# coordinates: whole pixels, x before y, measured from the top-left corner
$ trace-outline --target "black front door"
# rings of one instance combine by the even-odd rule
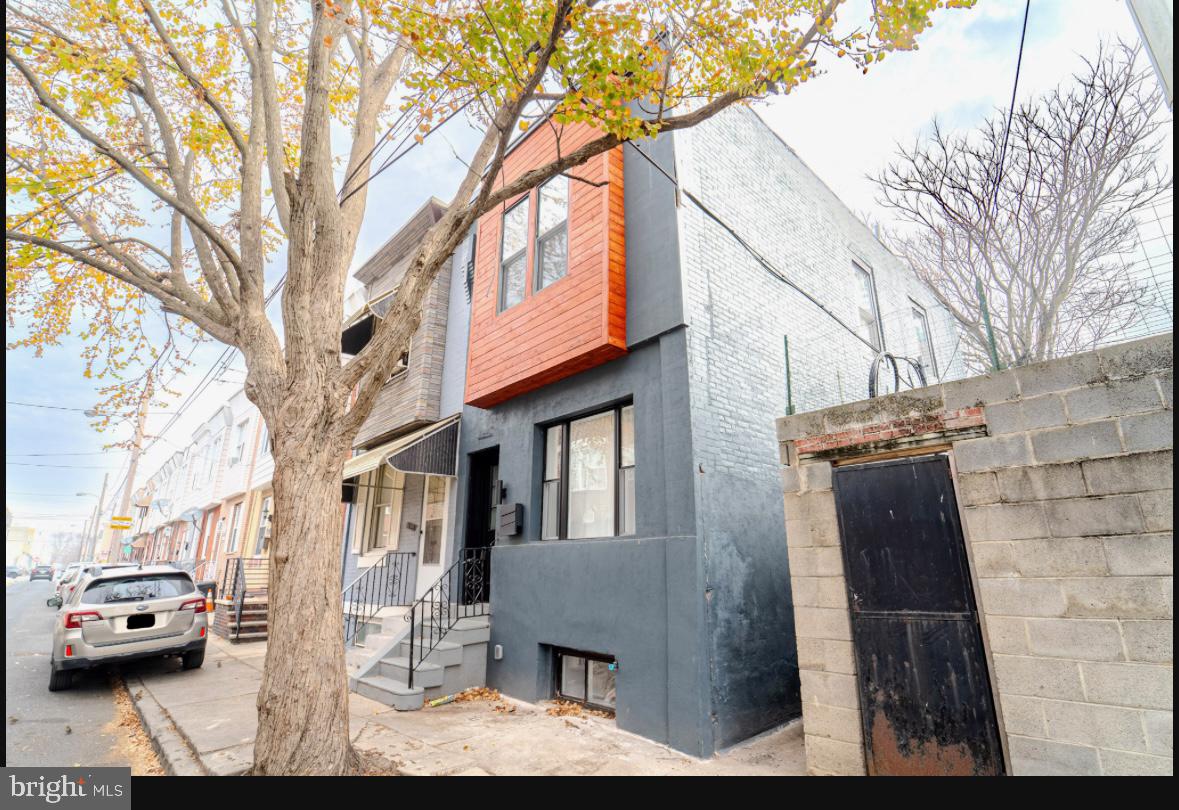
[[[500,501],[499,460],[498,447],[470,455],[470,470],[465,534],[462,561],[463,603],[469,604],[489,601],[490,591],[490,547],[494,545],[496,537],[497,512]]]
[[[834,486],[851,609],[852,629],[868,769],[870,775],[992,775],[1004,772],[996,718],[948,459],[942,454],[900,460],[836,467]]]

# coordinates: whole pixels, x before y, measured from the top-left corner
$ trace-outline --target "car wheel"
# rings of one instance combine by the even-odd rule
[[[72,672],[65,670],[59,670],[51,668],[51,672],[48,689],[52,692],[56,692],[69,689],[72,685]]]
[[[188,670],[200,668],[203,664],[206,649],[202,649],[188,652],[183,654],[183,669]]]

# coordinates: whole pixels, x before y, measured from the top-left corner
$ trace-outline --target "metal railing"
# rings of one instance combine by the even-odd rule
[[[415,552],[387,552],[380,560],[357,577],[341,593],[344,606],[344,635],[346,647],[354,644],[358,633],[382,608],[409,605],[412,599],[411,587]]]
[[[269,559],[264,557],[250,558],[234,557],[227,560],[218,587],[219,598],[230,601],[234,617],[233,638],[240,638],[243,612],[247,598],[265,596],[268,592]]]
[[[458,558],[420,598],[414,602],[406,618],[410,623],[409,644],[409,666],[408,687],[413,688],[415,672],[460,619],[490,615],[490,573],[491,547],[460,550]]]

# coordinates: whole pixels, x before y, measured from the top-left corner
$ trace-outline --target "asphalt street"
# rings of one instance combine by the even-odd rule
[[[124,744],[127,732],[119,728],[112,674],[104,670],[76,674],[72,690],[54,693],[48,691],[51,632],[57,611],[45,604],[54,591],[53,584],[43,580],[32,582],[22,577],[6,585],[6,766],[130,766],[129,755]]]

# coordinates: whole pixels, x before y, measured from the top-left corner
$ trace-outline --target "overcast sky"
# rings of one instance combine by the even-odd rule
[[[981,0],[973,11],[941,13],[915,53],[893,54],[865,77],[844,62],[786,97],[775,98],[756,107],[765,120],[855,212],[875,214],[873,189],[866,176],[881,170],[898,142],[911,143],[936,115],[948,129],[968,128],[1010,101],[1024,4],[1021,0]],[[68,343],[36,359],[28,350],[6,352],[6,501],[18,525],[33,525],[42,533],[55,529],[79,529],[95,502],[105,472],[111,476],[109,497],[126,472],[126,452],[101,450],[114,437],[95,434],[81,410],[96,403],[95,385],[83,378],[78,345]],[[1080,55],[1093,55],[1101,39],[1138,39],[1124,0],[1032,0],[1019,96],[1038,94],[1060,82],[1078,67]],[[431,195],[448,198],[458,182],[462,166],[454,155],[470,153],[474,134],[453,126],[374,181],[357,254],[359,265]],[[222,375],[146,453],[138,477],[139,486],[172,453],[185,447],[197,426],[241,384],[241,362]],[[221,355],[221,346],[207,345],[197,351],[191,373],[176,386],[187,395]],[[172,418],[166,411],[151,415],[147,433],[156,434]],[[273,280],[282,272],[280,255],[267,274]],[[854,17],[858,0],[844,14],[845,20]],[[13,402],[78,410],[30,407]]]

